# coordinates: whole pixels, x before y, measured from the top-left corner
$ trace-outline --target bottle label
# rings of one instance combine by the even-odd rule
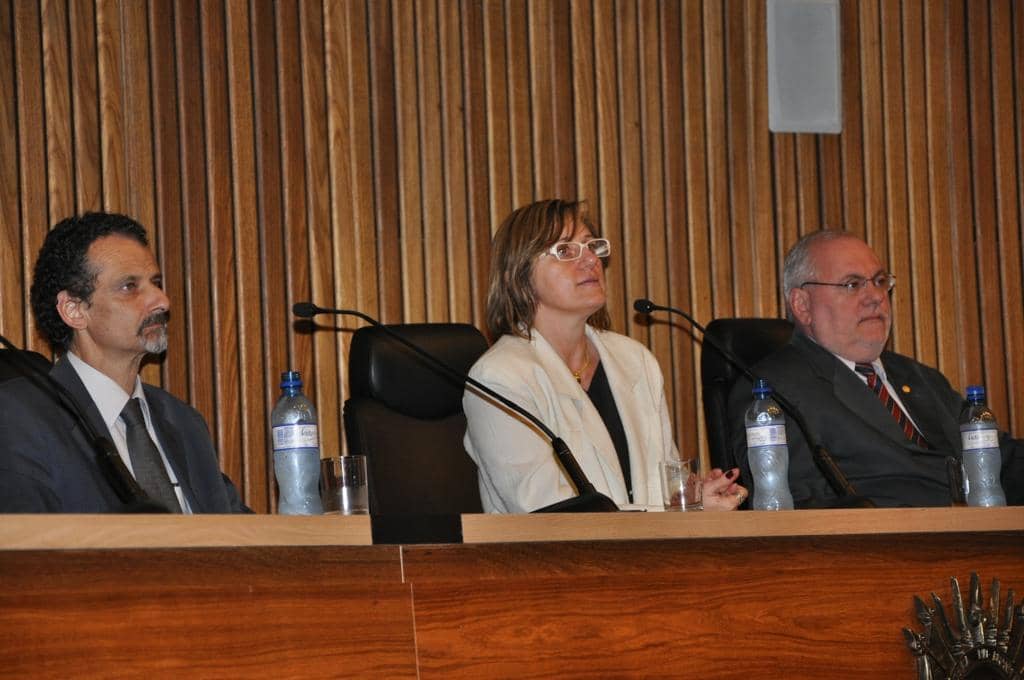
[[[318,447],[318,428],[316,424],[292,424],[272,427],[273,450],[303,448],[313,448]]]
[[[962,446],[964,451],[970,451],[982,449],[999,448],[998,431],[993,429],[987,429],[985,430],[967,430],[961,432],[962,440]]]
[[[778,446],[787,445],[786,430],[784,425],[771,425],[765,426],[746,427],[747,448],[767,446]]]

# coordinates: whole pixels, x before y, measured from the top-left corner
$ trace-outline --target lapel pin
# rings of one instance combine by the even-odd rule
[[[906,394],[910,394],[911,392],[911,388],[907,385],[903,385],[901,388],[902,393]]]

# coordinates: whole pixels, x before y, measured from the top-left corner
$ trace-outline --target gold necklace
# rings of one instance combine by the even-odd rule
[[[578,371],[570,369],[576,381],[581,384],[583,374],[588,368],[590,364],[589,343],[586,343],[584,350],[584,362]]]

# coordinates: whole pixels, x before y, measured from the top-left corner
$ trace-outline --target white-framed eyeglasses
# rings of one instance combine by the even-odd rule
[[[808,285],[828,286],[840,288],[844,289],[847,294],[854,295],[858,294],[870,284],[876,289],[886,292],[891,291],[895,285],[896,281],[895,275],[887,272],[882,272],[872,277],[868,278],[857,276],[853,276],[843,282],[836,283],[812,281],[807,281],[800,285],[801,288]]]
[[[599,258],[605,258],[609,256],[611,251],[610,240],[603,238],[596,238],[585,242],[564,241],[556,243],[549,248],[545,253],[553,256],[560,261],[571,261],[579,259],[583,254],[585,248],[589,249],[592,254]]]

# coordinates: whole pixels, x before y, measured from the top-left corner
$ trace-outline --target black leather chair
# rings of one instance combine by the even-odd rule
[[[367,455],[371,513],[375,515],[447,515],[482,511],[476,467],[462,446],[467,423],[462,408],[463,383],[415,353],[376,327],[362,327],[354,334],[349,353],[350,395],[343,408],[348,452]],[[442,323],[397,325],[387,327],[464,374],[488,347],[482,333],[471,325]]]
[[[730,446],[731,434],[735,428],[743,428],[743,423],[730,422],[727,411],[729,393],[737,377],[743,373],[706,340],[702,348],[701,370],[703,402],[711,465],[726,470],[737,466]],[[723,318],[714,320],[707,326],[707,335],[712,336],[723,346],[737,356],[749,367],[787,343],[792,335],[793,327],[789,321],[782,319],[754,318]]]
[[[48,373],[52,366],[50,361],[43,355],[33,351],[24,351],[18,352],[8,349],[0,349],[0,383],[12,378],[24,376],[23,370],[32,371],[26,364],[34,365],[44,372]]]

